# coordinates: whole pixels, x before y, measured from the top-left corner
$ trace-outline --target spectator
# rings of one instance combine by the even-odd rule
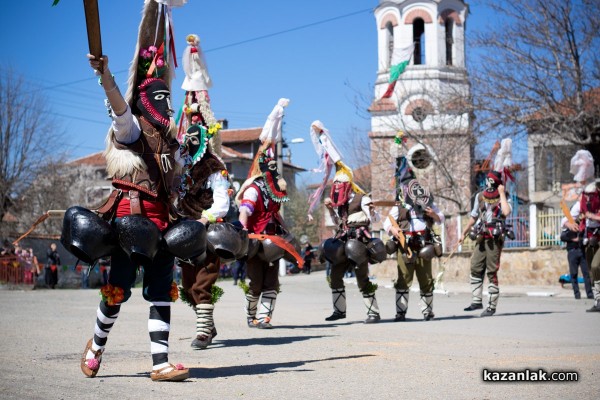
[[[567,218],[563,218],[562,224],[563,230],[561,234],[561,240],[566,242],[567,257],[569,266],[569,274],[575,299],[580,299],[581,297],[578,279],[578,272],[581,268],[587,299],[593,299],[592,286],[587,262],[585,257],[585,253],[577,231],[569,229],[566,225],[567,223]],[[571,210],[572,212],[575,207],[578,207],[579,203],[576,203]]]
[[[103,286],[107,284],[108,284],[111,261],[110,257],[104,257],[106,258],[101,258],[98,263],[100,267],[100,272],[102,276],[102,284]]]
[[[49,248],[47,251],[47,260],[45,266],[45,281],[46,285],[52,289],[55,289],[55,287],[58,282],[58,267],[61,263],[59,254],[57,251],[57,246],[55,243],[51,243]]]
[[[33,254],[33,250],[31,248],[27,249],[21,249],[19,254],[17,254],[22,262],[23,262],[26,268],[26,274],[30,274],[29,275],[31,281],[26,280],[26,283],[33,283],[36,279],[39,274],[39,269],[37,257]]]
[[[237,260],[232,264],[233,268],[233,284],[236,285],[238,284],[238,281],[245,282],[246,274],[246,265],[245,260]]]
[[[306,246],[304,249],[304,271],[307,275],[311,273],[311,268],[312,262],[315,257],[314,256],[314,252],[315,250],[310,243],[311,242],[307,242]]]
[[[0,255],[10,256],[15,254],[15,249],[11,242],[7,239],[5,239],[3,243],[2,247],[0,250]]]

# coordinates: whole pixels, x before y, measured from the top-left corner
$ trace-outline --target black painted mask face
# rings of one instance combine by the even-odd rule
[[[433,203],[433,196],[426,187],[422,186],[416,179],[413,179],[408,182],[404,188],[405,194],[404,199],[406,203],[411,205],[414,208],[418,210],[423,210],[428,207],[431,207]]]
[[[286,201],[288,200],[286,192],[279,185],[279,181],[281,177],[277,167],[277,161],[270,151],[269,149],[268,151],[259,158],[259,167],[263,177],[269,187],[272,198],[277,202]]]
[[[274,185],[278,188],[277,182],[280,177],[279,172],[277,168],[277,161],[268,157],[261,162],[260,161],[259,166],[262,173],[268,181],[273,182]]]
[[[485,182],[485,189],[483,195],[487,198],[491,199],[496,198],[499,196],[498,190],[498,186],[502,183],[502,178],[499,172],[495,171],[490,171],[486,177]]]
[[[170,91],[166,84],[163,80],[155,78],[148,78],[139,87],[139,96],[136,105],[144,117],[154,125],[165,127],[169,127],[170,123],[170,119],[173,114],[170,98]]]

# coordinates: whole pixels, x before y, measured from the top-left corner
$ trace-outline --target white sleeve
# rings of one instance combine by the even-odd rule
[[[580,214],[580,203],[578,200],[571,208],[570,211],[571,215],[575,220]],[[566,217],[563,217],[561,221],[561,226],[564,227],[567,221],[568,221]]]
[[[473,207],[471,211],[470,216],[476,219],[479,217],[479,192],[475,197],[474,204],[473,202]]]
[[[361,209],[366,216],[368,217],[371,222],[375,222],[379,220],[379,216],[377,212],[373,217],[371,214],[369,206],[372,202],[371,198],[367,196],[363,196],[361,200]]]
[[[398,206],[394,206],[390,211],[388,217],[384,219],[383,223],[383,227],[385,231],[389,233],[392,226],[389,216],[396,220],[398,216],[399,211]]]
[[[129,106],[127,106],[126,112],[119,116],[112,113],[111,114],[113,120],[112,127],[117,142],[124,144],[130,144],[138,140],[141,134],[141,130],[138,119],[134,117]]]
[[[433,204],[431,208],[438,216],[440,220],[440,222],[435,222],[436,225],[440,225],[445,221],[445,217],[442,212],[441,212],[437,206],[438,205]]]
[[[228,194],[229,182],[220,172],[215,172],[209,176],[207,183],[209,188],[211,188],[213,192],[213,205],[205,211],[217,218],[224,218],[228,211],[230,204],[230,199]]]
[[[248,187],[244,192],[240,206],[240,210],[243,206],[247,211],[249,216],[253,214],[255,207],[255,205],[258,199],[258,191],[253,187]]]

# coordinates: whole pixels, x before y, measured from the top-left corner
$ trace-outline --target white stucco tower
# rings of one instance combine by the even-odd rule
[[[374,91],[374,99],[369,109],[371,116],[371,125],[372,195],[375,200],[394,200],[394,190],[392,185],[395,162],[393,151],[395,135],[402,130],[408,138],[403,150],[418,179],[428,186],[435,197],[436,202],[447,216],[470,210],[473,146],[471,127],[470,87],[465,62],[465,31],[468,7],[463,0],[381,0],[375,11],[376,27],[378,34],[378,68]],[[389,72],[393,49],[409,47],[412,42],[415,46],[409,65],[401,75],[390,98],[381,99],[388,86]],[[447,226],[446,230],[455,228]]]

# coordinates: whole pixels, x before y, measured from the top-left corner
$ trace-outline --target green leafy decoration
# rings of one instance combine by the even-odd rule
[[[375,284],[369,281],[365,287],[362,292],[365,294],[370,294],[374,293],[377,289],[378,288],[378,284],[375,283]]]
[[[240,280],[238,284],[238,285],[243,291],[245,295],[247,295],[249,291],[249,287],[247,283],[243,280]]]
[[[217,285],[213,285],[211,288],[211,304],[213,304],[213,305],[217,303],[224,293],[224,290],[218,286]]]
[[[179,286],[179,297],[181,301],[185,304],[189,305],[190,307],[194,308],[194,306],[187,295],[187,293],[182,286]]]

